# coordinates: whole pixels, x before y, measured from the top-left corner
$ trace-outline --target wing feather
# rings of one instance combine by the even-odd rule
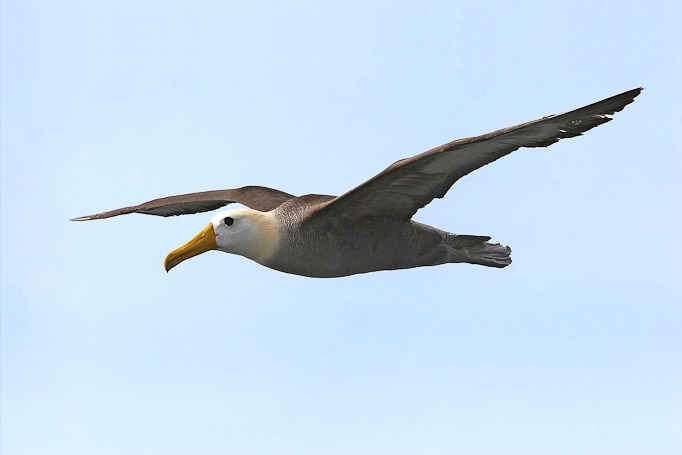
[[[311,216],[327,216],[351,218],[359,218],[367,216],[387,216],[408,219],[435,198],[442,198],[458,179],[522,147],[546,147],[562,139],[578,136],[595,127],[611,120],[610,116],[632,102],[643,89],[638,88],[563,114],[549,116],[529,122],[495,131],[481,136],[456,140],[413,157],[397,161],[379,174],[350,191],[320,206]]]
[[[256,186],[247,186],[235,189],[219,190],[192,193],[155,199],[138,205],[121,208],[96,214],[73,218],[72,221],[80,221],[100,219],[132,213],[137,213],[167,217],[211,211],[232,203],[239,203],[258,211],[270,211],[295,196],[271,188]]]

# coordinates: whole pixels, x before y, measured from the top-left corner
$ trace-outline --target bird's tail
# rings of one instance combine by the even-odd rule
[[[489,243],[490,237],[484,236],[462,235],[456,235],[448,243],[457,248],[458,252],[463,256],[461,262],[464,262],[492,267],[502,268],[511,264],[512,260],[510,255],[512,251],[510,247],[495,243]]]

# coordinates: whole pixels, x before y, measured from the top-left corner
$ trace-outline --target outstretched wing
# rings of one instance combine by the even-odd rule
[[[643,88],[637,88],[564,114],[550,116],[476,137],[456,140],[413,157],[397,161],[379,174],[348,192],[320,206],[311,216],[325,216],[355,218],[370,216],[386,216],[408,219],[435,198],[442,198],[457,180],[473,171],[498,159],[522,147],[546,147],[562,139],[578,136],[587,131],[612,119],[609,115],[622,110],[627,105],[641,92]]]
[[[218,190],[185,194],[160,198],[137,205],[72,219],[72,221],[81,221],[99,219],[132,213],[138,213],[168,217],[210,211],[232,203],[239,203],[258,211],[269,211],[277,207],[294,196],[271,188],[256,186],[246,186],[236,189]]]

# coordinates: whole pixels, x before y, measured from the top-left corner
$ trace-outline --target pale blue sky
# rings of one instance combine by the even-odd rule
[[[172,2],[3,0],[1,15],[1,384],[1,454],[141,454],[348,455],[682,453],[682,386],[681,195],[682,9],[677,2],[414,2]],[[329,280],[309,279],[275,272],[236,256],[211,252],[164,273],[163,257],[206,225],[211,213],[170,219],[135,215],[87,223],[68,222],[70,218],[178,193],[261,184],[290,192],[340,194],[400,159],[449,141],[575,108],[638,86],[646,90],[612,122],[547,149],[524,149],[459,181],[447,196],[419,212],[415,219],[452,232],[486,235],[513,248],[513,265],[502,270],[460,264]]]

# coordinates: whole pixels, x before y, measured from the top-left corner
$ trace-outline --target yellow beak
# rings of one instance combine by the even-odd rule
[[[184,245],[168,254],[164,262],[165,268],[167,272],[174,267],[183,261],[192,257],[217,248],[213,226],[210,222],[201,232]]]

